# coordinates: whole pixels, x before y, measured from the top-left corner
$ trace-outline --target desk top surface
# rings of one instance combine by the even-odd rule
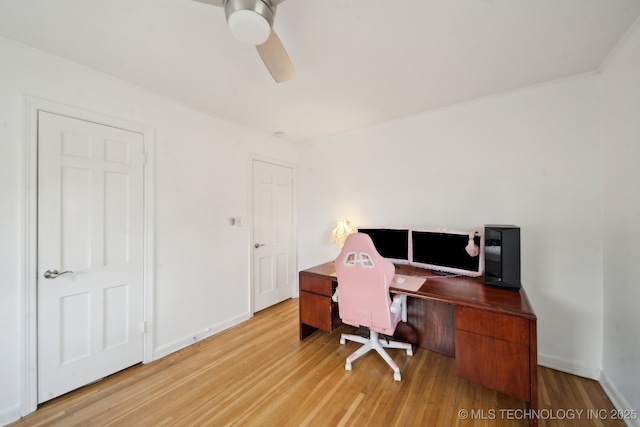
[[[396,274],[411,276],[426,277],[425,282],[419,290],[414,292],[398,289],[391,286],[391,290],[418,298],[430,299],[455,304],[481,308],[487,310],[512,314],[535,319],[534,312],[523,288],[518,291],[485,286],[483,277],[446,276],[440,276],[430,270],[402,265],[396,265]],[[333,261],[332,261],[304,270],[304,273],[335,279],[335,267]]]

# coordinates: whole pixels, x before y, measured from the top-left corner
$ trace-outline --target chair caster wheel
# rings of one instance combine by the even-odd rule
[[[401,376],[400,372],[395,372],[394,375],[394,380],[397,381],[401,381]]]
[[[412,349],[407,349],[406,354],[409,356],[413,356],[413,352]]]
[[[345,345],[346,341],[344,338],[341,338],[340,340],[340,344],[343,345]]]
[[[345,370],[350,371],[352,370],[352,366],[350,362],[346,362],[345,366]]]

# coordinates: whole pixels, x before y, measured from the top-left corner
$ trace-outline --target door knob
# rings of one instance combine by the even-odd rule
[[[48,279],[53,279],[61,275],[69,273],[73,273],[73,271],[68,271],[58,272],[58,271],[54,269],[49,269],[51,270],[47,270],[44,274],[44,277]]]
[[[265,245],[266,244],[255,243],[254,247],[257,248],[258,248]]]

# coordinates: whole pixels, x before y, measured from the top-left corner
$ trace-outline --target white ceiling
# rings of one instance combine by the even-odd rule
[[[282,131],[290,141],[301,142],[364,127],[427,110],[597,69],[640,14],[640,0],[287,0],[278,7],[274,28],[290,54],[298,75],[294,79],[277,85],[261,62],[255,48],[236,41],[229,32],[221,8],[189,0],[0,0],[0,35],[71,60],[169,96],[203,111],[271,133]]]

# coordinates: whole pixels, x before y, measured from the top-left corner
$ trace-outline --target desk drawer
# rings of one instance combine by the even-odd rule
[[[527,318],[506,314],[488,311],[462,306],[456,306],[456,329],[496,338],[525,345],[529,345],[529,321]]]
[[[473,382],[527,401],[531,400],[531,374],[529,346],[466,331],[458,330],[456,334],[456,372],[458,376]]]
[[[331,297],[333,293],[334,286],[333,285],[334,281],[309,275],[301,274],[299,276],[299,281],[300,291],[305,291],[314,293],[320,295]]]
[[[300,301],[299,305],[300,313],[300,319],[301,323],[329,332],[333,331],[333,310],[331,298],[303,291],[300,294]]]

